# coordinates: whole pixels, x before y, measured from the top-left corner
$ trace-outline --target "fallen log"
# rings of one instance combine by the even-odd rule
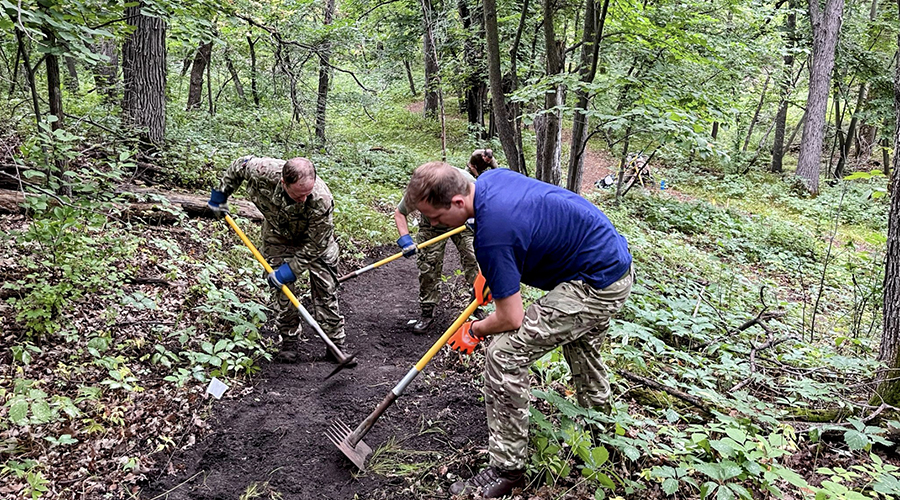
[[[149,220],[155,223],[170,223],[177,220],[179,211],[191,217],[214,218],[213,212],[207,206],[208,197],[174,192],[167,192],[139,186],[128,185],[117,188],[116,193],[125,194],[131,193],[151,198],[155,196],[162,199],[158,201],[143,201],[117,205],[122,211],[122,217],[135,217]],[[26,213],[24,205],[25,198],[36,195],[19,191],[0,189],[0,214]],[[238,200],[233,200],[228,204],[236,209],[236,215],[254,221],[262,220],[263,216],[255,206],[250,202]],[[59,200],[51,199],[47,201],[54,206],[60,204]]]

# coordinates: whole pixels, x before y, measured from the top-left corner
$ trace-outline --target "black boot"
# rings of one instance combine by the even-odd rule
[[[413,332],[416,334],[422,334],[426,332],[431,326],[434,320],[433,311],[423,311],[420,317],[413,327]]]
[[[275,358],[278,362],[285,363],[293,363],[297,361],[298,357],[298,336],[284,336],[281,343],[279,350]]]
[[[526,483],[523,469],[508,471],[491,466],[487,468],[468,480],[464,481],[459,481],[450,486],[450,493],[453,495],[458,495],[466,493],[476,493],[480,488],[480,495],[484,498],[496,498],[507,495],[515,488],[523,488]]]

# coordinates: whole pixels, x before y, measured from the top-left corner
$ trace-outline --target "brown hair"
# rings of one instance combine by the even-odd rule
[[[414,172],[405,193],[404,202],[407,207],[412,210],[421,202],[426,202],[435,208],[448,208],[454,195],[467,195],[470,189],[469,183],[460,170],[444,162],[429,162],[418,167]]]
[[[310,180],[315,181],[317,175],[315,167],[309,159],[301,157],[295,157],[285,162],[282,169],[282,178],[287,185],[292,185],[299,182],[307,182]]]
[[[491,149],[475,149],[471,155],[468,163],[475,169],[478,175],[487,170],[498,168],[497,162],[495,160]]]

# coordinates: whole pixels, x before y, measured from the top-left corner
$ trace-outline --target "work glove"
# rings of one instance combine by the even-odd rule
[[[471,354],[481,340],[481,338],[472,334],[471,329],[474,321],[470,321],[463,324],[451,337],[448,342],[450,348],[463,354]]]
[[[287,263],[284,263],[267,276],[268,285],[279,290],[284,285],[295,281],[296,277]]]
[[[493,300],[492,295],[488,286],[485,278],[481,272],[479,272],[473,285],[473,300],[477,300],[480,307],[488,304]]]
[[[416,254],[417,248],[410,235],[407,234],[400,237],[397,241],[398,246],[402,249],[403,256],[407,258],[411,257]]]
[[[474,232],[476,228],[475,219],[473,218],[468,218],[465,222],[465,226],[466,226],[468,230]]]
[[[215,189],[212,189],[210,198],[208,202],[208,206],[213,213],[214,216],[218,219],[223,219],[225,215],[229,213],[227,202],[227,198],[225,194]]]

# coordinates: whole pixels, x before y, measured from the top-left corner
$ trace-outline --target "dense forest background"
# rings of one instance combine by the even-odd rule
[[[214,431],[204,424],[214,407],[202,394],[211,376],[244,388],[271,359],[268,296],[255,264],[225,226],[212,220],[204,204],[221,171],[238,156],[310,157],[334,193],[336,230],[346,271],[371,260],[365,256],[396,238],[390,216],[414,166],[440,158],[462,167],[473,148],[492,147],[503,166],[580,193],[603,209],[628,239],[638,267],[638,287],[610,333],[608,357],[617,402],[610,416],[576,407],[562,355],[553,352],[533,368],[532,459],[525,498],[605,497],[887,499],[900,495],[897,455],[900,351],[900,197],[891,195],[897,158],[900,88],[898,3],[846,0],[541,0],[386,0],[137,2],[0,0],[0,111],[6,123],[0,135],[0,495],[4,498],[139,498],[146,482],[165,474],[172,455]],[[439,466],[410,454],[378,470],[429,492],[435,489],[420,474]],[[247,203],[235,213],[253,238],[259,214]],[[241,498],[280,498],[278,489],[253,483]],[[458,369],[478,381],[478,352]],[[590,436],[589,424],[605,425],[609,435]]]

